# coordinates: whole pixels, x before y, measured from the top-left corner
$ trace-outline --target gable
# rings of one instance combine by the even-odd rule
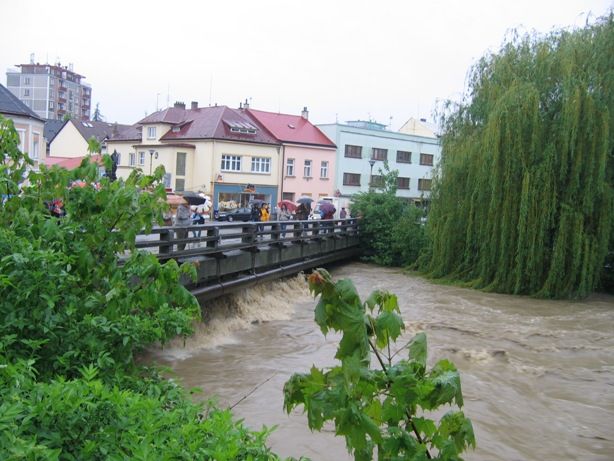
[[[88,143],[77,129],[73,123],[66,123],[55,136],[50,144],[50,156],[55,157],[82,157],[88,154]]]

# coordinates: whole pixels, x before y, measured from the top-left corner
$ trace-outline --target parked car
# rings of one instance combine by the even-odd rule
[[[219,212],[216,219],[219,221],[227,221],[231,222],[236,221],[241,221],[245,222],[250,220],[251,214],[251,209],[246,207],[242,208],[237,208],[232,210],[224,211]]]

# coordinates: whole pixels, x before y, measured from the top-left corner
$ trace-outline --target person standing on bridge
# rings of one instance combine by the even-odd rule
[[[180,203],[177,208],[175,220],[175,226],[179,227],[175,230],[176,238],[180,240],[187,238],[188,234],[188,227],[191,223],[191,214],[187,204],[185,203]],[[184,250],[186,246],[186,242],[178,243],[177,246],[178,250],[180,251]]]
[[[281,230],[281,237],[285,239],[286,232],[285,232],[287,225],[284,221],[288,221],[292,219],[292,216],[288,209],[286,204],[282,203],[278,217],[279,221],[283,221],[282,222],[280,226]]]

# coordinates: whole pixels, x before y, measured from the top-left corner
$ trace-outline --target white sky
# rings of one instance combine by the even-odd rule
[[[497,51],[509,29],[544,32],[561,27],[579,27],[614,8],[614,0],[370,0],[307,0],[214,0],[147,1],[125,0],[16,0],[2,2],[0,9],[0,81],[6,86],[6,68],[29,62],[31,52],[37,62],[71,63],[92,87],[92,112],[97,102],[107,121],[132,124],[143,116],[178,100],[188,104],[195,99],[202,106],[216,103],[233,107],[250,97],[252,109],[297,114],[307,105],[312,123],[371,119],[398,129],[410,116],[430,119],[438,99],[460,99],[469,67],[488,50]]]

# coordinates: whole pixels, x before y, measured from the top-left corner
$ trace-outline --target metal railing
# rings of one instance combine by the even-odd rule
[[[235,250],[253,251],[261,246],[270,245],[304,244],[311,241],[326,239],[337,239],[358,234],[358,224],[355,218],[346,219],[295,221],[241,222],[226,223],[212,222],[198,225],[182,226],[154,227],[150,234],[138,236],[136,248],[156,253],[160,260],[188,258],[192,256],[214,255]]]

